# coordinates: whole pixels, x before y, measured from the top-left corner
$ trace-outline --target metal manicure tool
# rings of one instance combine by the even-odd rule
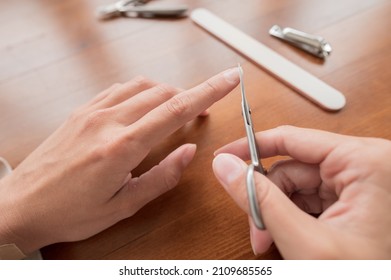
[[[184,16],[188,8],[186,5],[145,5],[152,0],[120,0],[112,4],[101,6],[96,9],[96,15],[98,19],[103,20],[110,19],[116,17],[122,16],[127,17],[144,17],[148,18],[165,17],[171,17],[176,18]]]
[[[319,36],[309,34],[289,27],[283,28],[277,25],[273,25],[269,31],[269,34],[276,37],[288,42],[293,45],[302,49],[316,56],[321,58],[325,58],[331,54],[332,48],[330,44],[326,42],[324,38]]]
[[[252,217],[253,221],[257,228],[261,229],[265,229],[259,207],[254,178],[254,170],[262,174],[266,173],[261,163],[260,158],[259,148],[256,142],[255,137],[254,130],[251,117],[251,110],[249,106],[246,98],[243,77],[243,71],[240,65],[238,65],[238,69],[240,77],[240,83],[242,102],[242,113],[244,121],[251,159],[251,163],[247,169],[246,180],[246,184],[248,196],[250,212]]]

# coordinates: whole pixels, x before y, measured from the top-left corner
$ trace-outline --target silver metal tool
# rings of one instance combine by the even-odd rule
[[[265,174],[265,171],[261,163],[260,158],[259,148],[256,142],[255,137],[254,130],[252,122],[251,114],[251,110],[249,106],[246,98],[243,77],[243,72],[242,67],[238,64],[238,68],[240,79],[240,83],[242,102],[241,104],[242,108],[242,113],[244,121],[249,148],[250,155],[251,159],[251,163],[248,167],[246,177],[246,184],[248,196],[250,212],[253,220],[257,228],[261,229],[265,229],[265,228],[260,211],[258,201],[255,185],[254,178],[254,170],[261,173],[261,174]]]
[[[283,28],[277,25],[275,25],[270,28],[269,33],[271,35],[281,39],[314,55],[321,58],[325,58],[331,54],[332,50],[331,46],[323,37],[306,33],[289,27]]]
[[[168,4],[160,5],[155,4],[153,5],[144,5],[151,1],[149,0],[120,0],[115,3],[103,6],[98,7],[96,10],[96,15],[98,19],[104,20],[109,19],[120,16],[131,17],[145,17],[149,18],[160,17],[175,17],[175,18],[184,16],[188,8],[186,5],[166,5]]]

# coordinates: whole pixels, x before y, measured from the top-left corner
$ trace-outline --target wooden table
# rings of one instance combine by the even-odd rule
[[[0,1],[0,155],[6,158],[14,168],[35,148],[59,126],[73,110],[113,83],[124,82],[138,74],[185,88],[193,86],[222,70],[241,63],[246,75],[246,87],[256,129],[263,130],[286,124],[322,129],[347,134],[391,138],[391,2],[387,0],[333,0],[325,1],[303,0],[227,0],[223,1],[201,0],[175,1],[188,4],[190,8],[203,7],[207,8],[287,58],[344,93],[348,103],[342,111],[332,113],[322,110],[198,27],[188,18],[173,20],[119,18],[108,21],[99,21],[93,16],[96,5],[111,2],[107,0],[70,0],[64,1],[36,0]],[[73,243],[56,244],[42,249],[44,258],[53,259],[254,259],[250,244],[247,219],[216,181],[211,168],[214,149],[245,135],[240,110],[240,96],[237,88],[233,93],[212,107],[210,117],[191,122],[157,147],[135,172],[139,174],[150,168],[181,143],[192,142],[198,144],[198,153],[176,188],[149,204],[135,215],[87,240]],[[268,35],[268,29],[274,24],[292,27],[324,36],[332,45],[334,50],[331,56],[323,61],[286,44]],[[273,246],[267,253],[257,258],[281,258]],[[275,159],[267,159],[264,164],[269,167]]]

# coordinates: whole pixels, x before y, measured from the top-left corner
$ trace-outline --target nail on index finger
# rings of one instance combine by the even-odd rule
[[[155,144],[174,132],[188,122],[196,117],[208,108],[214,103],[222,98],[234,89],[239,84],[239,73],[236,67],[222,72],[193,88],[180,93],[157,107],[133,124],[129,126],[129,133],[137,133],[139,140],[151,147]]]

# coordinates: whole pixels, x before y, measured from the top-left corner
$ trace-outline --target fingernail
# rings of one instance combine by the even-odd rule
[[[257,253],[254,239],[254,226],[253,228],[250,224],[250,242],[252,249],[253,252],[255,256],[256,256],[260,255]]]
[[[249,217],[250,233],[250,242],[252,250],[255,256],[258,256],[268,251],[273,243],[273,239],[268,231],[260,230],[256,227],[251,218],[252,217]]]
[[[209,114],[209,109],[207,109],[198,115],[200,116],[198,117],[207,117]]]
[[[220,154],[222,154],[221,149],[220,147],[218,150],[217,148],[216,152],[215,150],[213,154],[214,156],[215,157]]]
[[[191,162],[194,157],[196,150],[197,147],[196,144],[187,144],[184,153],[183,151],[182,163],[184,167],[188,166],[190,162]]]
[[[240,160],[233,155],[225,154],[218,154],[215,158],[213,162],[213,169],[217,178],[218,178],[225,188],[227,187],[237,180],[244,172],[243,166]]]
[[[224,72],[224,76],[227,82],[234,84],[234,83],[238,83],[240,78],[239,77],[239,71],[237,67],[229,69]]]

